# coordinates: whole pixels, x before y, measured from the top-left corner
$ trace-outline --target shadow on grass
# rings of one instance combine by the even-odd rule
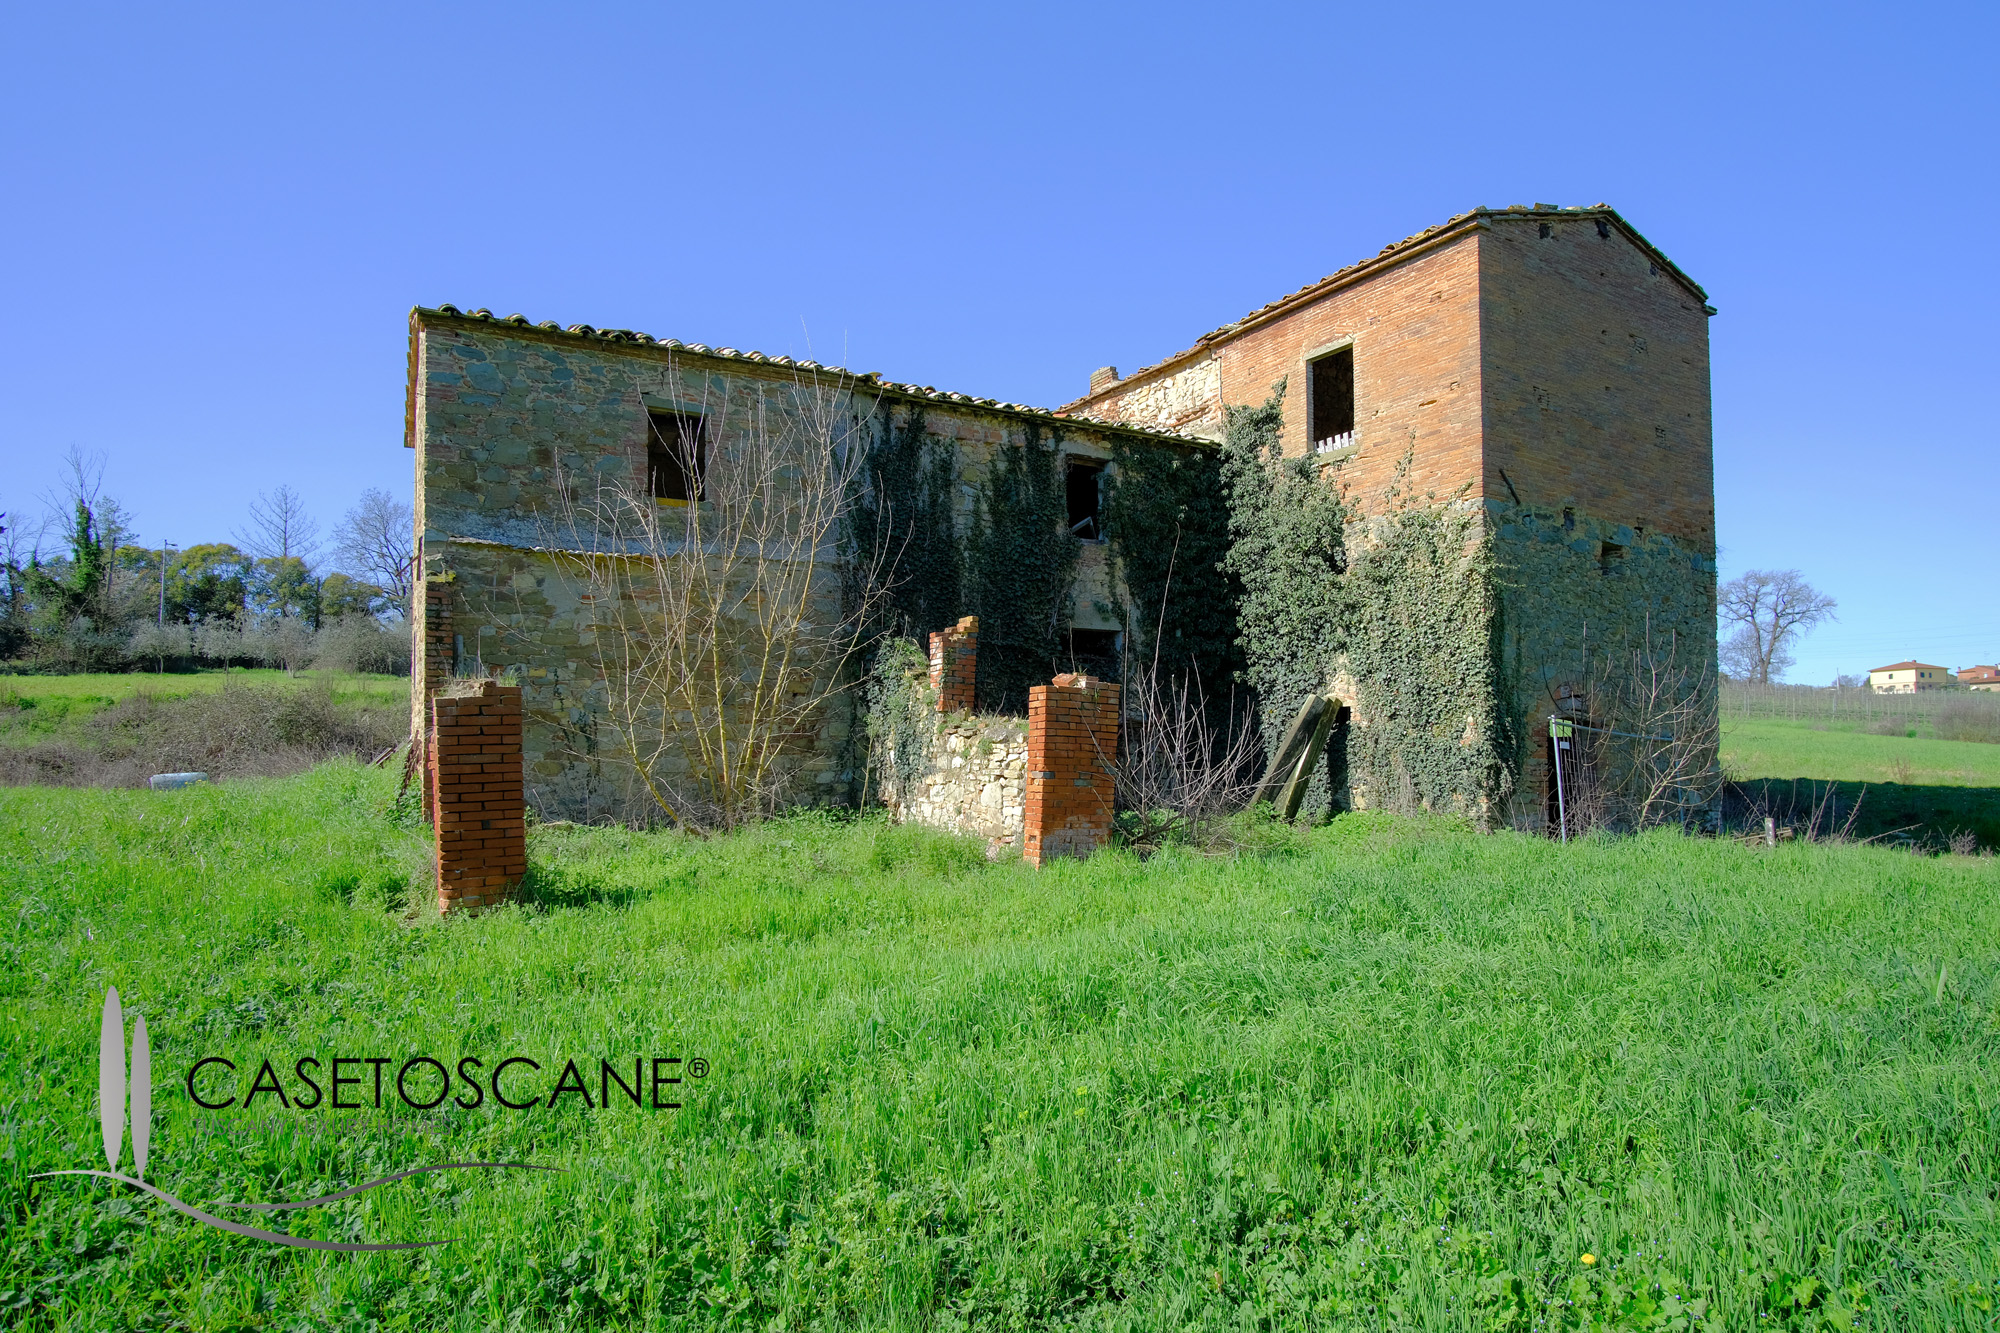
[[[1723,816],[1728,827],[1741,827],[1770,815],[1780,826],[1821,836],[1844,832],[1854,840],[1877,840],[1887,843],[1918,843],[1941,849],[1956,835],[1971,833],[1982,848],[2000,848],[2000,788],[1877,783],[1800,778],[1796,779],[1758,779],[1726,784]]]
[[[519,887],[521,901],[546,908],[574,908],[600,904],[621,907],[629,906],[639,895],[637,888],[629,883],[611,883],[590,868],[563,864],[531,864]]]

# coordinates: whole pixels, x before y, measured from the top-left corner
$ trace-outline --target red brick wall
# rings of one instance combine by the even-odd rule
[[[1049,860],[1066,856],[1085,857],[1109,842],[1114,810],[1113,764],[1118,740],[1121,687],[1079,674],[1056,675],[1052,685],[1032,687],[1029,692],[1029,746],[1023,858],[1038,868]]]
[[[525,873],[525,804],[522,765],[521,688],[484,681],[465,693],[440,694],[432,700],[430,785],[435,824],[438,898],[440,912],[493,905],[503,901]]]
[[[978,617],[965,615],[952,629],[931,633],[930,638],[929,679],[931,686],[938,694],[937,710],[941,713],[970,713],[974,711]]]
[[[1703,300],[1611,225],[1601,238],[1595,217],[1495,218],[1481,241],[1480,285],[1484,322],[1482,354],[1486,426],[1486,497],[1539,508],[1570,507],[1608,524],[1623,524],[1669,536],[1684,547],[1711,557],[1715,549],[1708,317]]]
[[[1480,476],[1481,422],[1478,237],[1471,234],[1347,287],[1232,340],[1221,349],[1223,401],[1233,404],[1260,404],[1280,377],[1289,379],[1284,407],[1284,445],[1289,456],[1308,450],[1308,357],[1326,345],[1352,340],[1355,366],[1355,450],[1330,475],[1346,486],[1365,510],[1376,513],[1399,460],[1414,448],[1412,478],[1416,491],[1446,493]]]
[[[1476,499],[1481,472],[1481,404],[1479,232],[1464,234],[1217,345],[1221,402],[1234,405],[1262,404],[1276,381],[1285,377],[1284,442],[1288,455],[1308,450],[1308,358],[1332,346],[1351,342],[1355,360],[1355,448],[1330,475],[1346,486],[1365,510],[1377,511],[1399,460],[1414,447],[1412,479],[1418,491],[1448,492],[1471,480]],[[1078,406],[1084,412],[1118,419],[1122,400],[1149,381],[1137,378]]]
[[[417,585],[412,599],[417,612],[412,624],[413,648],[412,679],[412,743],[421,770],[429,772],[430,763],[431,701],[450,680],[454,661],[453,625],[450,582],[426,579]],[[423,792],[423,813],[426,820],[434,819],[431,784],[426,780]]]

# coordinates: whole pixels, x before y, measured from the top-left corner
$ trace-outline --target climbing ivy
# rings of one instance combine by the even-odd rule
[[[1226,566],[1230,537],[1230,513],[1222,482],[1224,455],[1220,450],[1176,449],[1116,437],[1112,442],[1113,468],[1107,482],[1105,512],[1114,583],[1122,582],[1131,600],[1130,621],[1125,625],[1127,654],[1134,662],[1158,662],[1163,672],[1192,670],[1210,697],[1226,697],[1229,681],[1242,666],[1236,608],[1242,592],[1239,577]]]
[[[888,589],[881,632],[920,636],[952,624],[960,614],[961,574],[960,546],[952,519],[956,466],[956,442],[928,431],[923,408],[909,408],[898,422],[891,408],[874,417],[861,494],[849,514],[845,539],[848,569],[875,571],[875,578]]]
[[[879,643],[865,681],[865,712],[866,754],[869,767],[861,799],[864,807],[878,799],[884,786],[892,784],[898,798],[906,801],[928,771],[931,743],[937,729],[937,695],[929,683],[927,653],[912,639],[890,636]],[[889,771],[876,771],[876,765],[887,760]]]
[[[1021,441],[1000,443],[994,450],[989,474],[978,490],[967,543],[965,603],[980,620],[976,690],[980,709],[991,712],[1026,713],[1028,688],[1047,682],[1058,667],[1069,625],[1078,543],[1067,531],[1067,502],[1059,437],[1030,422]]]
[[[1496,618],[1491,553],[1479,516],[1457,496],[1413,496],[1407,489],[1408,456],[1399,467],[1383,515],[1364,519],[1311,456],[1286,459],[1282,449],[1282,379],[1264,405],[1228,408],[1222,474],[1230,515],[1231,547],[1225,563],[1244,586],[1239,614],[1245,675],[1257,692],[1268,753],[1306,696],[1329,688],[1341,694],[1352,716],[1308,793],[1308,809],[1355,806],[1458,811],[1492,824],[1509,783],[1494,676]]]

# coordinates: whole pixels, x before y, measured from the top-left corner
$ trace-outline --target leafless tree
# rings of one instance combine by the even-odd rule
[[[414,552],[413,511],[409,503],[379,489],[369,488],[343,518],[333,532],[336,555],[350,573],[391,592],[398,606],[407,610],[411,588],[412,560]]]
[[[1113,767],[1124,840],[1140,850],[1154,850],[1170,843],[1213,844],[1230,816],[1244,808],[1256,788],[1264,755],[1261,737],[1247,702],[1231,698],[1225,707],[1206,699],[1193,673],[1162,673],[1155,661],[1129,673],[1124,686],[1124,737]]]
[[[561,477],[559,526],[549,543],[558,569],[588,601],[590,642],[604,695],[606,729],[657,812],[688,828],[730,828],[757,819],[781,804],[837,699],[853,686],[861,627],[876,618],[883,579],[842,568],[838,537],[865,465],[865,449],[849,418],[844,388],[802,373],[790,383],[767,383],[722,397],[693,379],[679,396],[702,407],[700,431],[655,444],[673,452],[673,488],[694,491],[688,502],[661,496],[583,465]]]
[[[1733,676],[1767,685],[1793,663],[1790,647],[1822,622],[1835,619],[1836,600],[1813,589],[1797,570],[1768,571],[1752,570],[1723,585],[1718,595],[1718,612],[1723,624],[1735,627],[1723,648],[1723,660]]]
[[[1561,734],[1562,813],[1570,834],[1597,828],[1625,831],[1663,825],[1688,826],[1702,822],[1718,809],[1723,780],[1719,764],[1719,700],[1716,680],[1701,650],[1692,651],[1675,636],[1655,637],[1649,625],[1643,638],[1631,648],[1588,657],[1589,666],[1582,687],[1563,692],[1552,708]]]
[[[318,554],[319,525],[306,510],[304,499],[288,485],[281,485],[274,491],[260,494],[249,506],[250,525],[236,534],[236,541],[259,559],[300,560],[310,568]]]

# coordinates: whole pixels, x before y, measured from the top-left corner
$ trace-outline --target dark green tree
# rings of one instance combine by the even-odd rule
[[[268,556],[255,560],[249,590],[249,604],[257,614],[285,619],[316,620],[319,614],[318,583],[307,563],[297,556]]]
[[[378,586],[336,571],[326,576],[318,590],[318,613],[324,622],[344,617],[371,617],[384,612],[399,601],[393,594]]]
[[[199,623],[215,619],[237,620],[245,613],[254,566],[250,557],[230,543],[200,543],[171,554],[168,565],[167,596],[167,618],[178,623]]]

